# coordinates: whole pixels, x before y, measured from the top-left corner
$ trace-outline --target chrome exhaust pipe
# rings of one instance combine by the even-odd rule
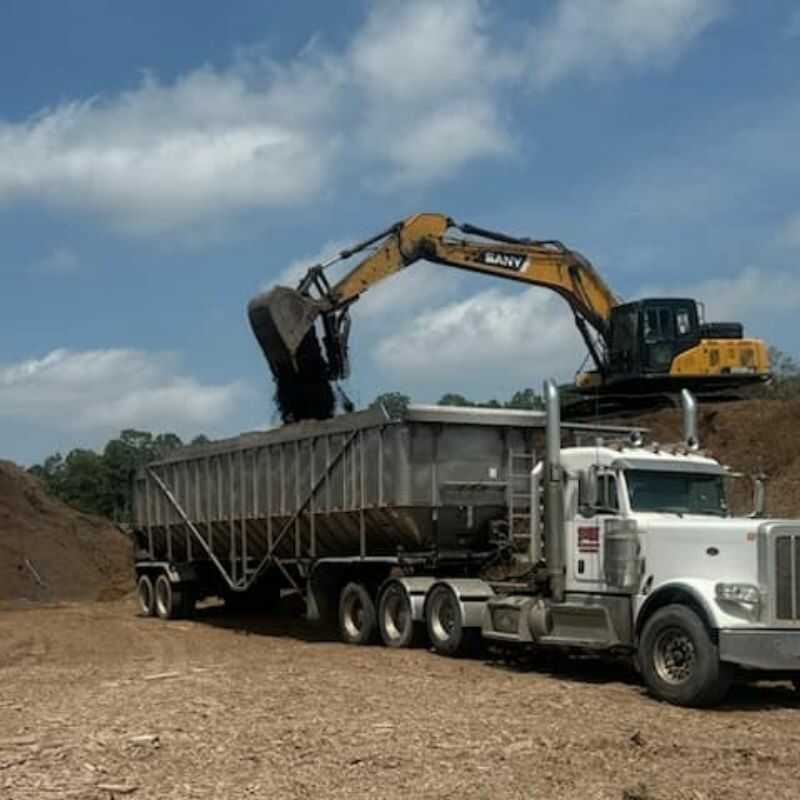
[[[562,602],[564,598],[565,586],[564,502],[563,493],[563,476],[560,458],[561,444],[561,431],[560,402],[558,390],[554,381],[548,379],[544,384],[546,411],[546,466],[544,478],[545,484],[545,556],[551,596],[554,602]]]
[[[689,449],[695,451],[700,448],[700,443],[698,431],[698,418],[697,403],[693,395],[689,390],[684,388],[681,393],[681,401],[683,413],[683,436],[685,444]]]

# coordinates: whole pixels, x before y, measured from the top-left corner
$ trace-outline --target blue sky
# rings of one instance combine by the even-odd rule
[[[800,8],[792,0],[751,3],[716,0],[617,0],[360,2],[106,2],[26,2],[6,3],[0,37],[0,219],[2,266],[0,365],[0,456],[30,464],[56,449],[98,445],[124,427],[226,435],[276,422],[269,375],[244,317],[247,302],[260,288],[296,275],[305,266],[418,210],[442,211],[455,219],[537,238],[559,238],[588,256],[620,295],[631,298],[657,292],[698,296],[715,319],[741,319],[749,332],[798,357],[797,322],[800,292]],[[362,405],[384,390],[403,390],[419,401],[434,401],[446,391],[502,398],[549,375],[568,380],[584,356],[567,307],[555,296],[421,263],[370,293],[354,306],[353,375],[345,388]]]

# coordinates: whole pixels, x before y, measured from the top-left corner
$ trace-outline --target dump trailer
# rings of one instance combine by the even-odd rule
[[[137,586],[141,613],[171,619],[191,614],[198,599],[216,595],[235,608],[246,606],[268,613],[285,593],[302,596],[310,619],[335,618],[344,642],[406,647],[426,640],[439,654],[454,656],[475,652],[480,645],[511,651],[551,649],[628,658],[636,665],[652,694],[671,703],[704,707],[719,702],[736,676],[800,680],[800,523],[763,518],[763,486],[755,481],[755,507],[751,517],[731,517],[724,499],[730,472],[699,449],[694,399],[684,391],[685,437],[676,445],[645,444],[641,429],[562,423],[556,385],[547,382],[547,412],[412,406],[398,419],[390,419],[381,407],[320,422],[304,422],[177,451],[138,472],[134,488]]]

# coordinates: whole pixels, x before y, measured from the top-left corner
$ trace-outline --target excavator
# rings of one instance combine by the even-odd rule
[[[692,298],[662,297],[622,302],[585,257],[556,240],[519,238],[468,224],[459,224],[445,214],[421,213],[407,218],[376,235],[310,268],[295,288],[278,286],[254,298],[247,307],[251,326],[275,378],[277,404],[285,422],[328,418],[335,412],[335,383],[349,375],[348,343],[351,305],[367,290],[420,260],[550,289],[567,301],[587,349],[592,368],[577,375],[573,389],[574,417],[590,411],[606,413],[655,407],[654,399],[677,394],[685,387],[702,396],[720,396],[769,378],[767,347],[761,339],[744,338],[741,323],[705,323],[702,304]],[[332,265],[367,251],[363,258],[333,285],[325,273]]]

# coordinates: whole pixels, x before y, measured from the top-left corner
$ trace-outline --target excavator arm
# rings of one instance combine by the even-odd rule
[[[421,260],[551,289],[563,297],[570,306],[597,369],[602,374],[605,368],[605,352],[608,344],[608,322],[611,310],[619,301],[587,259],[556,241],[538,241],[513,237],[469,225],[459,225],[445,215],[425,213],[412,216],[362,243],[341,252],[327,262],[311,267],[296,289],[278,287],[252,300],[249,310],[251,323],[280,387],[292,380],[297,385],[320,369],[321,350],[314,346],[314,328],[317,320],[322,319],[327,381],[334,380],[348,375],[347,340],[349,329],[349,306],[376,284]],[[331,286],[325,272],[332,264],[369,250],[368,254],[337,282]]]

